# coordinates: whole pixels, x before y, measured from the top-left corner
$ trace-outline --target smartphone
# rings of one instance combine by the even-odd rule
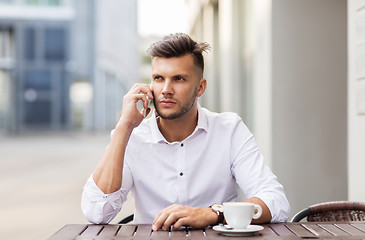
[[[143,100],[142,102],[141,100],[137,102],[137,108],[139,111],[143,111],[141,110],[144,109],[143,114],[144,119],[146,116],[147,118],[147,113],[146,109],[143,108]],[[151,113],[152,111],[155,107],[154,100],[148,98],[147,94],[146,96],[148,101],[148,107],[151,108]],[[154,99],[154,94],[152,90],[152,95]],[[150,87],[151,89],[151,84]]]
[[[140,111],[144,110],[143,111],[143,116],[144,118],[147,117],[147,111],[148,110],[144,109],[143,105],[143,101],[141,100],[139,100],[136,104],[137,109]],[[148,106],[149,108],[150,106],[151,110],[153,109],[151,108],[152,104],[154,106],[153,100],[148,98],[147,96],[148,102]]]

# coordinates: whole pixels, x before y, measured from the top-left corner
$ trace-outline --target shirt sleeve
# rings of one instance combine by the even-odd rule
[[[122,205],[127,199],[127,195],[131,188],[132,184],[132,177],[129,169],[127,165],[125,165],[123,171],[123,184],[121,188],[117,191],[113,193],[107,194],[100,190],[96,184],[92,176],[90,176],[85,185],[83,191],[81,203],[81,207],[84,214],[88,221],[95,224],[106,224],[113,220],[116,215],[121,211]]]
[[[231,170],[235,178],[238,185],[247,198],[258,197],[266,204],[270,211],[272,217],[271,222],[284,222],[288,220],[290,210],[290,206],[285,194],[283,186],[278,181],[276,177],[265,163],[254,138],[251,133],[241,120],[237,124],[236,128],[232,136],[232,159]]]

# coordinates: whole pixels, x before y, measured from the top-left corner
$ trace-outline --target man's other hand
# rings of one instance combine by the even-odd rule
[[[218,219],[218,215],[214,212],[209,207],[203,208],[192,207],[179,205],[178,204],[174,204],[162,210],[156,217],[152,225],[152,230],[156,231],[160,229],[167,231],[171,225],[174,231],[182,226],[189,226],[195,228],[203,228],[216,223]]]

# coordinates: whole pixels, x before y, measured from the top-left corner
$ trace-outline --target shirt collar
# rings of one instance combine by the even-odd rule
[[[154,111],[151,117],[150,124],[152,135],[152,141],[155,143],[164,142],[168,143],[166,139],[163,136],[158,127],[157,122],[156,112]],[[199,103],[197,104],[198,114],[198,123],[195,129],[191,135],[188,138],[199,130],[203,130],[207,132],[208,130],[208,123],[206,113]]]
[[[198,123],[196,129],[197,130],[201,129],[206,131],[207,133],[208,129],[208,122],[206,113],[202,107],[201,107],[199,103],[198,102],[197,108],[198,106]]]

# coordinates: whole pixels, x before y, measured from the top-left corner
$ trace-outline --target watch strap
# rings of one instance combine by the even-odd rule
[[[218,211],[217,214],[218,212],[218,219],[217,224],[220,224],[224,222],[224,216],[223,212]]]
[[[224,215],[223,211],[214,206],[219,204],[214,204],[209,207],[213,210],[211,211],[213,211],[218,215],[218,219],[216,224],[220,224],[224,222]],[[222,208],[221,204],[219,208],[220,208],[223,209]]]

